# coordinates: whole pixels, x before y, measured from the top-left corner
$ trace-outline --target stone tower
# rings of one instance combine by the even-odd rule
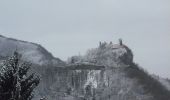
[[[119,40],[119,45],[123,45],[121,37]]]

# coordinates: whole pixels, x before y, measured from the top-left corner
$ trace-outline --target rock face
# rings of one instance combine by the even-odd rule
[[[104,78],[104,72],[101,68],[101,70],[97,69],[92,70],[84,69],[80,70],[82,69],[66,70],[68,69],[57,69],[55,72],[56,74],[51,81],[53,80],[54,81],[49,84],[52,84],[50,90],[47,91],[52,92],[53,92],[56,99],[59,100],[64,100],[62,99],[68,96],[71,96],[77,99],[78,99],[90,96],[89,97],[95,96],[94,95],[95,89],[102,86],[105,83],[102,83]],[[47,98],[53,100],[51,93],[50,92],[48,96],[47,94]]]
[[[32,71],[38,72],[41,78],[40,84],[35,91],[35,96],[32,100],[40,100],[40,98],[51,100],[169,100],[170,96],[170,93],[159,81],[152,77],[136,65],[133,61],[133,54],[131,50],[125,45],[122,42],[118,44],[113,44],[112,42],[108,43],[104,42],[99,44],[99,47],[92,49],[88,50],[87,54],[83,56],[74,56],[69,58],[67,62],[63,62],[58,58],[53,57],[49,52],[40,45],[28,42],[13,39],[0,36],[0,58],[4,60],[7,56],[11,56],[15,49],[17,48],[17,51],[22,54],[23,60],[32,62],[33,64]]]

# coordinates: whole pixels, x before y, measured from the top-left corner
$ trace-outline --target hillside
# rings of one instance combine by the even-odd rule
[[[65,63],[58,58],[53,57],[53,55],[46,50],[46,49],[41,46],[41,45],[29,42],[18,40],[12,38],[8,38],[1,35],[0,36],[0,56],[1,58],[5,58],[12,55],[12,54],[16,49],[21,55],[22,53],[22,59],[25,59],[23,60],[28,61],[34,64],[43,65],[50,64],[48,63],[53,64],[60,64]]]
[[[53,67],[53,69],[48,69],[46,75],[48,83],[46,84],[45,93],[43,91],[43,95],[50,100],[53,100],[57,98],[57,100],[114,100],[168,100],[170,97],[170,93],[164,85],[160,83],[157,79],[154,78],[145,71],[143,69],[133,62],[133,55],[131,50],[125,45],[109,43],[103,42],[105,43],[100,43],[98,47],[88,50],[86,55],[80,56],[74,56],[68,59],[67,65],[63,68],[59,68]]]
[[[105,66],[103,80],[98,81],[95,76],[90,76],[93,77],[90,84],[94,87],[96,87],[95,91],[103,92],[98,94],[96,93],[94,97],[99,99],[96,100],[147,100],[168,100],[170,97],[170,93],[167,88],[156,79],[154,78],[145,71],[143,69],[133,62],[133,56],[132,52],[126,45],[122,44],[113,44],[112,42],[108,43],[104,42],[105,43],[100,43],[99,47],[89,50],[85,56],[76,56],[72,57],[69,61],[71,64],[73,60],[75,64],[76,63],[87,63],[87,62],[91,64],[101,65]],[[102,82],[102,86],[101,87],[99,83],[99,86],[96,86],[96,82]],[[102,91],[100,91],[98,87],[102,88]],[[92,75],[97,72],[94,71]],[[104,88],[103,86],[104,83]]]
[[[46,100],[170,100],[170,91],[167,89],[169,88],[167,84],[169,84],[167,80],[156,78],[152,76],[144,70],[139,65],[135,64],[133,58],[133,54],[130,48],[124,44],[123,44],[121,40],[117,43],[112,43],[100,42],[98,47],[88,50],[85,55],[74,56],[69,58],[67,62],[63,62],[58,58],[53,57],[51,53],[50,53],[44,48],[38,44],[18,40],[4,37],[5,36],[0,36],[0,59],[6,59],[6,57],[11,56],[14,51],[17,47],[17,51],[21,54],[24,61],[29,61],[33,63],[32,70],[36,72],[40,75],[41,79],[40,85],[38,87],[35,91],[35,96],[32,100],[39,100],[43,97],[48,99]]]

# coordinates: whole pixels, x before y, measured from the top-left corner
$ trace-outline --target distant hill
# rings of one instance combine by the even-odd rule
[[[55,58],[53,55],[40,45],[39,44],[23,41],[11,38],[3,37],[5,36],[0,35],[0,57],[3,58],[13,55],[12,54],[16,49],[21,55],[22,53],[22,59],[25,59],[23,60],[28,61],[34,64],[42,65],[51,64],[61,64],[65,63],[58,58]]]

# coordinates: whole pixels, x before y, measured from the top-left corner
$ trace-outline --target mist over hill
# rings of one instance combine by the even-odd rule
[[[53,64],[60,64],[65,63],[58,58],[56,58],[49,52],[39,44],[29,42],[25,41],[23,41],[11,38],[3,37],[5,36],[0,35],[0,56],[3,57],[7,57],[12,55],[15,50],[17,50],[21,55],[22,53],[22,56],[23,60],[28,61],[35,64],[42,65],[47,65],[48,63]]]

